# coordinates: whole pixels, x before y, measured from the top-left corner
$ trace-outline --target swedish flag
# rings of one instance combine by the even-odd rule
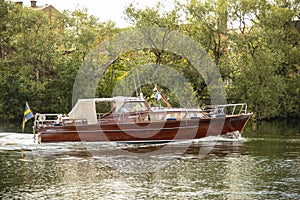
[[[22,132],[24,132],[25,124],[27,121],[34,117],[33,113],[30,108],[27,102],[26,102],[24,110],[24,114],[22,122]]]

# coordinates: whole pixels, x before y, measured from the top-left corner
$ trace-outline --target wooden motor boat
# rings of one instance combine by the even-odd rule
[[[34,132],[38,134],[39,142],[73,142],[77,141],[92,142],[100,141],[125,142],[163,142],[195,139],[210,136],[214,136],[223,135],[232,132],[242,132],[252,113],[247,113],[247,106],[245,103],[239,104],[231,104],[210,106],[204,109],[190,109],[178,108],[152,109],[143,98],[123,97],[115,97],[111,98],[79,99],[77,103],[73,108],[68,115],[56,114],[35,114]],[[98,110],[105,107],[109,107],[110,112],[102,113],[98,112]]]

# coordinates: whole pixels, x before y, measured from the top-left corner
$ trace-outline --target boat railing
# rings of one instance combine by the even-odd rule
[[[184,120],[193,119],[199,119],[205,117],[205,113],[203,110],[199,109],[179,109],[174,108],[170,109],[154,109],[153,112],[151,112],[149,113],[151,120],[157,121],[166,120],[181,120],[186,119]]]
[[[64,115],[60,114],[46,114],[36,113],[34,117],[33,133],[35,134],[39,127],[45,124],[53,124],[55,127],[55,125],[59,125],[60,122],[61,124],[61,117]]]
[[[243,114],[247,114],[247,104],[245,103],[236,103],[238,104],[233,104],[215,105],[208,105],[203,108],[204,111],[211,115],[215,115],[219,116],[224,115],[232,115]]]

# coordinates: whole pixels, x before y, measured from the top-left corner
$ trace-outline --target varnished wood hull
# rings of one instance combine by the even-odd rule
[[[182,120],[173,120],[135,123],[119,124],[77,125],[67,126],[43,126],[39,128],[38,133],[40,142],[73,142],[77,141],[92,142],[102,141],[105,142],[109,141],[118,142],[141,142],[166,141],[185,140],[201,138],[208,136],[215,136],[235,131],[242,131],[251,115],[242,114],[244,115],[237,115],[225,117]]]

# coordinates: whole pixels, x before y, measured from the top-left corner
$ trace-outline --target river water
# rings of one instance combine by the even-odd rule
[[[0,175],[0,199],[231,199],[300,199],[300,130],[299,119],[292,122],[280,121],[264,123],[260,126],[249,123],[241,138],[237,139],[224,139],[217,137],[211,137],[192,141],[163,144],[140,145],[111,143],[79,143],[37,144],[32,134],[25,134],[1,131],[0,136],[0,164],[1,168]]]

